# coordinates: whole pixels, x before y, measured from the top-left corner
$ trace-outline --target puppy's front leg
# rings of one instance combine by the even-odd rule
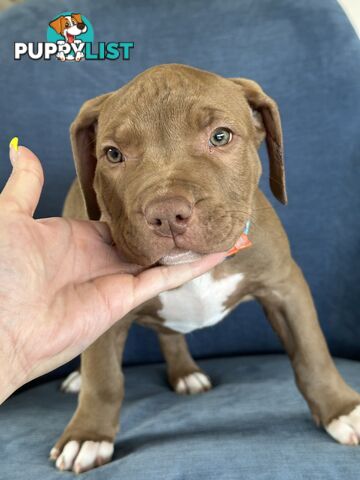
[[[317,424],[321,424],[334,439],[344,444],[357,444],[360,436],[360,395],[349,387],[342,378],[335,366],[328,350],[325,339],[320,327],[310,291],[301,271],[292,259],[287,277],[275,282],[262,290],[256,295],[262,304],[274,330],[278,333],[289,355],[294,371],[297,385],[308,403],[314,419]]]
[[[166,361],[168,378],[170,384],[175,391],[180,394],[196,394],[208,391],[212,387],[210,379],[200,368],[193,359],[189,351],[184,335],[175,332],[163,333],[159,332],[158,336],[161,348]]]
[[[77,474],[110,461],[113,453],[113,445],[115,436],[118,430],[119,413],[124,395],[124,381],[119,358],[122,354],[129,326],[125,319],[121,319],[120,325],[117,324],[104,334],[81,355],[81,368],[82,382],[77,409],[61,437],[50,452],[50,458],[56,461],[56,467],[61,470],[72,470]]]

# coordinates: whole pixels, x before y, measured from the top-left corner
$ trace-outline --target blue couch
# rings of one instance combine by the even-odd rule
[[[14,42],[45,42],[48,23],[58,14],[71,8],[66,0],[31,0],[0,14],[0,189],[9,175],[8,140],[15,135],[38,154],[44,164],[46,183],[36,216],[60,215],[64,197],[74,175],[68,129],[80,106],[86,99],[118,88],[144,69],[159,63],[185,63],[229,76],[242,76],[254,79],[278,102],[283,120],[289,206],[275,205],[289,236],[294,256],[302,268],[312,290],[323,329],[341,372],[353,387],[360,390],[360,294],[359,214],[360,148],[360,43],[347,18],[335,0],[221,0],[170,2],[163,0],[128,0],[101,2],[73,0],[71,9],[84,15],[92,22],[96,41],[135,41],[130,61],[87,61],[79,63],[22,59],[14,62]],[[212,377],[215,387],[210,393],[195,397],[179,397],[169,390],[157,341],[153,333],[140,327],[133,327],[126,348],[126,398],[122,414],[122,426],[112,463],[86,474],[84,478],[167,479],[358,479],[359,450],[338,445],[314,426],[304,401],[296,390],[288,360],[257,303],[241,304],[223,323],[187,336],[191,351],[200,364]],[[75,409],[76,398],[59,393],[59,377],[70,371],[74,364],[66,366],[9,399],[0,409],[0,479],[57,479],[63,477],[47,460],[48,450],[60,434]],[[267,169],[265,161],[262,188],[268,194]]]

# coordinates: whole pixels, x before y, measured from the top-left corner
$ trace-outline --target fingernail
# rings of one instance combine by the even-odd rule
[[[18,155],[18,145],[19,141],[18,137],[14,137],[10,142],[9,146],[10,152],[9,154],[11,163],[14,164],[14,163],[17,159]]]

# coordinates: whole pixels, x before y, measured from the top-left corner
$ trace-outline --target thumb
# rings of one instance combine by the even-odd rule
[[[154,297],[160,293],[177,287],[189,281],[206,272],[224,260],[226,252],[207,255],[194,262],[172,266],[161,266],[151,268],[142,272],[136,276],[129,274],[115,274],[97,278],[92,281],[96,286],[101,295],[101,299],[105,302],[110,312],[110,319],[111,324],[104,328],[109,328],[112,324],[121,318],[137,306]]]
[[[37,206],[43,186],[44,180],[43,170],[40,162],[37,156],[27,148],[23,147],[17,148],[17,142],[12,141],[10,145],[10,157],[13,168],[12,172],[0,196],[0,200],[2,205],[2,210],[22,212],[32,216]]]

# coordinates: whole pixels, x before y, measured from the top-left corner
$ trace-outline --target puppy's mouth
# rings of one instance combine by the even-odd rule
[[[73,35],[68,32],[66,34],[66,38],[68,43],[73,43],[75,38],[75,35]]]
[[[175,247],[169,253],[162,257],[158,260],[158,264],[163,265],[175,265],[179,264],[190,263],[197,260],[205,255],[203,254],[197,253],[190,250],[187,250]]]
[[[228,256],[232,256],[240,250],[251,245],[251,241],[247,238],[248,228],[247,221],[246,225],[242,232],[232,244],[233,246],[229,246],[229,243],[215,246],[206,245],[207,242],[203,241],[198,243],[194,241],[184,241],[180,241],[178,237],[174,238],[159,238],[160,242],[147,249],[142,253],[143,244],[141,249],[136,249],[131,242],[127,241],[125,236],[121,235],[114,235],[114,243],[117,247],[120,255],[128,260],[128,261],[139,265],[148,266],[162,265],[167,266],[176,265],[194,262],[211,253],[226,252]],[[151,244],[151,240],[147,242]]]
[[[161,265],[175,265],[194,262],[199,259],[206,254],[202,253],[198,253],[191,250],[188,250],[175,247],[167,254],[159,259],[157,263]],[[227,256],[231,256],[235,254],[240,250],[245,248],[251,246],[251,242],[248,238],[248,234],[249,226],[250,222],[247,222],[245,229],[237,240],[234,245],[231,249],[227,251]]]

